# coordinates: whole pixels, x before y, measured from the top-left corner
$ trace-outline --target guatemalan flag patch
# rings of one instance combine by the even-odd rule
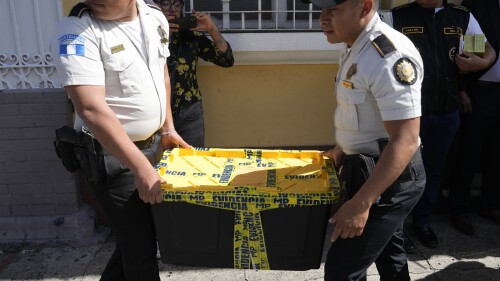
[[[74,34],[66,34],[58,39],[59,41],[59,50],[60,50],[59,54],[63,56],[74,55],[80,56],[84,56],[85,54],[85,44],[84,46],[85,39],[81,36]]]

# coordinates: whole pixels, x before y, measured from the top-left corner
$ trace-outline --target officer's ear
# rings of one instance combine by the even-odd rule
[[[374,0],[361,0],[362,9],[361,16],[362,18],[367,16],[371,11],[374,7]]]

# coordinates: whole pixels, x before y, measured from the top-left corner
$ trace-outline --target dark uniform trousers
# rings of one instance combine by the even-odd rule
[[[106,281],[159,281],[159,270],[156,255],[157,251],[156,236],[150,205],[145,203],[139,198],[135,183],[135,176],[130,170],[122,165],[117,159],[103,151],[100,152],[103,154],[106,173],[106,179],[104,184],[90,185],[103,209],[111,225],[112,230],[116,237],[117,241],[116,247],[100,279]],[[152,165],[159,163],[163,154],[160,134],[155,134],[154,140],[140,148]]]
[[[480,207],[483,209],[498,209],[500,206],[500,177],[498,177],[500,153],[500,110],[498,109],[500,102],[500,82],[487,82],[479,81],[479,83],[472,91],[471,103],[474,109],[470,118],[470,122],[467,133],[463,137],[459,152],[461,157],[458,161],[459,165],[454,184],[450,190],[450,203],[453,212],[465,212],[469,205],[470,191],[474,174],[476,171],[476,165],[481,164],[482,178],[481,198]]]
[[[348,280],[366,280],[366,270],[374,261],[382,281],[389,280],[393,281],[402,280],[410,280],[406,255],[403,245],[403,223],[406,218],[420,198],[424,190],[426,178],[420,148],[411,159],[409,166],[412,178],[403,180],[399,179],[388,188],[370,208],[369,216],[362,235],[354,238],[343,239],[340,237],[331,245],[325,265],[325,280],[339,281]]]

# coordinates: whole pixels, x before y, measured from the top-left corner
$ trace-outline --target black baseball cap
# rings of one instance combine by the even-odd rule
[[[331,8],[348,0],[303,0],[301,1],[307,4],[312,3],[321,8]]]

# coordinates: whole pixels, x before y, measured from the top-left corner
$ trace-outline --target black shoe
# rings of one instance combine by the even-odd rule
[[[430,227],[418,227],[414,226],[413,229],[417,235],[418,238],[421,243],[425,246],[429,248],[437,248],[438,246],[438,242],[437,237]]]
[[[463,233],[467,235],[474,235],[475,233],[474,227],[468,218],[465,214],[452,214],[451,217],[451,221],[453,226],[458,230]]]
[[[416,247],[413,241],[408,235],[406,232],[403,232],[403,236],[404,242],[403,247],[405,250],[407,254],[412,254],[415,252],[416,248]]]

